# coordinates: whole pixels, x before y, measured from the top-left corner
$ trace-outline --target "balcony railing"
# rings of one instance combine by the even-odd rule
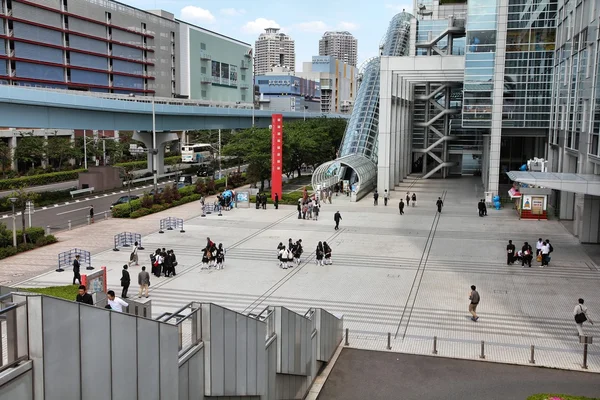
[[[200,54],[200,59],[203,60],[212,60],[212,58],[211,54],[210,54],[205,51],[201,51]]]
[[[183,356],[187,352],[202,341],[202,316],[201,303],[195,302],[190,302],[178,310],[172,313],[165,313],[158,317],[157,320],[177,326],[179,334],[179,357]]]

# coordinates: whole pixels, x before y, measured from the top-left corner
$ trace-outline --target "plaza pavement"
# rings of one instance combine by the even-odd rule
[[[584,327],[589,335],[600,336],[600,300],[597,294],[600,281],[600,272],[575,238],[557,221],[520,221],[510,206],[498,211],[490,209],[486,218],[477,217],[477,202],[483,195],[479,177],[441,180],[407,180],[393,192],[388,206],[384,208],[382,196],[376,208],[370,196],[355,204],[344,196],[334,197],[332,205],[323,205],[319,221],[298,220],[294,206],[280,206],[280,210],[239,209],[201,218],[198,203],[190,204],[135,220],[110,220],[59,234],[60,243],[0,262],[0,280],[16,280],[43,269],[51,271],[22,282],[21,286],[45,286],[71,283],[72,272],[54,273],[57,252],[76,247],[92,251],[93,266],[107,265],[109,286],[119,293],[120,269],[128,258],[129,251],[112,252],[113,234],[125,231],[142,233],[145,250],[140,252],[140,261],[149,268],[149,252],[161,246],[174,250],[178,259],[177,276],[173,278],[152,278],[151,293],[153,316],[171,311],[191,301],[213,302],[243,313],[260,311],[268,305],[282,305],[302,313],[311,307],[321,307],[343,316],[351,347],[387,351],[387,333],[391,333],[391,351],[431,355],[434,335],[438,337],[438,355],[479,360],[481,341],[485,341],[485,360],[528,365],[531,345],[535,345],[536,365],[581,370],[583,345],[578,343],[572,312],[579,296],[585,298],[591,318],[599,321],[598,325]],[[538,237],[549,238],[554,246],[550,267],[506,266],[506,243],[511,238],[518,248],[527,240],[533,245]],[[289,237],[303,240],[305,251],[301,265],[290,270],[277,268],[276,247],[280,241],[286,244]],[[208,237],[227,248],[226,268],[221,271],[200,271],[200,251]],[[314,250],[318,241],[327,241],[333,249],[333,266],[315,266]],[[158,234],[158,220],[168,216],[185,218],[185,234],[174,231]],[[469,287],[476,284],[481,296],[478,323],[472,322],[467,311]],[[407,207],[403,216],[398,214],[398,201],[408,189],[418,195],[417,207]],[[590,346],[589,371],[600,372],[600,350],[597,343]],[[334,232],[333,213],[339,209],[342,215],[341,229]],[[440,195],[444,198],[443,214],[437,220],[435,202]],[[129,269],[133,280],[129,295],[135,295],[138,267]],[[10,273],[23,275],[10,279]]]

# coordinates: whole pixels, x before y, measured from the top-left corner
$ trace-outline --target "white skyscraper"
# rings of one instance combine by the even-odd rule
[[[287,35],[279,32],[279,28],[267,28],[264,33],[260,34],[259,38],[255,43],[255,75],[261,75],[269,72],[273,66],[287,67],[291,72],[295,71],[295,42]]]
[[[346,31],[333,31],[331,32],[325,32],[322,38],[319,42],[319,56],[333,56],[337,59],[347,63],[352,66],[357,66],[357,39],[350,33]]]

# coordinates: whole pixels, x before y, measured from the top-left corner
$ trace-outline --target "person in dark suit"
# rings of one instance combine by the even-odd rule
[[[516,247],[515,246],[512,242],[512,240],[509,240],[509,242],[506,248],[507,248],[507,265],[514,264]]]
[[[73,263],[73,275],[74,273],[72,285],[75,285],[77,280],[81,286],[82,283],[81,281],[80,268],[80,264],[79,260],[80,256],[76,254],[74,262]]]
[[[125,299],[128,298],[127,295],[128,290],[131,281],[129,272],[127,271],[128,267],[126,263],[123,267],[121,281],[122,291],[122,295],[121,297]]]
[[[275,209],[278,209],[279,197],[278,193],[275,193],[275,198],[274,203]]]
[[[76,297],[76,302],[82,303],[90,305],[94,305],[93,302],[93,297],[88,292],[87,294],[86,286],[84,285],[80,285],[79,288],[78,293]]]
[[[338,230],[339,228],[339,224],[342,219],[341,215],[339,211],[337,211],[334,215],[335,226],[335,230]]]

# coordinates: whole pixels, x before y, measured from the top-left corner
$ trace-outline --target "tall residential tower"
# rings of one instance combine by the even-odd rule
[[[323,36],[319,41],[319,56],[333,56],[337,59],[342,61],[352,66],[357,66],[357,40],[350,32],[344,31],[332,31],[330,32],[325,32]]]
[[[255,43],[255,75],[261,75],[267,73],[274,66],[288,67],[290,71],[295,71],[295,43],[293,39],[287,35],[279,32],[280,28],[267,28],[264,33],[260,34],[259,38]]]

